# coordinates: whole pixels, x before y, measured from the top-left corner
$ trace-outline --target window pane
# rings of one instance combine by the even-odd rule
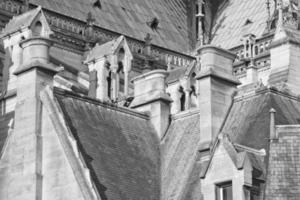
[[[230,185],[223,187],[223,194],[222,197],[223,195],[223,200],[232,200],[232,186]]]

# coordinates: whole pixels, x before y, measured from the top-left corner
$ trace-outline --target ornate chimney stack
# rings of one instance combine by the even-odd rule
[[[200,61],[201,65],[201,69],[197,72],[196,82],[198,91],[198,104],[200,111],[200,131],[202,143],[203,144],[202,148],[209,148],[211,143],[217,136],[220,130],[222,124],[233,100],[233,94],[235,94],[236,88],[239,82],[233,75],[233,62],[236,55],[218,47],[209,45],[201,47],[198,51],[198,56],[201,57]]]
[[[47,21],[41,7],[28,11],[26,14],[22,14],[14,17],[14,20],[11,20],[2,31],[0,37],[3,41],[4,47],[7,51],[6,52],[8,53],[7,57],[10,57],[13,62],[11,62],[11,66],[5,66],[9,68],[9,73],[8,90],[12,90],[16,89],[16,76],[12,73],[23,63],[22,59],[30,59],[26,56],[22,57],[22,49],[19,44],[23,40],[33,37],[43,37],[48,38],[52,33],[50,26]],[[31,57],[30,53],[28,53],[28,56]],[[35,52],[33,53],[37,54],[40,52]]]
[[[14,73],[16,77],[16,88],[17,94],[16,101],[14,125],[14,130],[10,137],[10,141],[2,160],[1,169],[4,165],[6,169],[13,170],[15,173],[8,173],[4,176],[0,176],[0,183],[6,184],[7,190],[0,190],[0,197],[6,197],[10,199],[40,199],[43,191],[42,185],[43,181],[42,168],[42,138],[41,134],[42,120],[42,103],[40,97],[40,92],[47,86],[53,84],[53,77],[59,71],[49,61],[49,49],[52,43],[49,39],[48,31],[47,27],[49,26],[46,21],[41,10],[37,10],[33,22],[28,21],[29,27],[26,33],[22,32],[14,33],[13,37],[18,38],[16,34],[24,34],[27,38],[21,41],[20,44],[22,54],[21,57],[23,58]],[[18,24],[18,17],[14,23]]]
[[[154,70],[141,75],[137,77],[132,80],[134,84],[134,99],[130,107],[143,112],[148,112],[152,123],[157,132],[159,139],[161,139],[165,133],[169,124],[170,108],[170,104],[172,100],[166,92],[166,85],[165,81],[168,74],[168,72],[164,70]]]

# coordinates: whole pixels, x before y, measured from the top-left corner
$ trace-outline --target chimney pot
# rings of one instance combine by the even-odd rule
[[[32,37],[21,42],[20,45],[22,47],[23,51],[23,65],[25,64],[29,64],[30,62],[37,61],[44,63],[49,63],[49,51],[50,47],[52,44],[51,40],[46,38],[40,37]]]

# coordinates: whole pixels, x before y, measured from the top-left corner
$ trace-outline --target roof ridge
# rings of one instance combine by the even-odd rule
[[[296,95],[296,94],[286,90],[278,88],[279,87],[271,86],[264,86],[259,88],[258,88],[252,92],[247,94],[234,97],[234,102],[236,102],[248,100],[264,94],[270,93],[271,94],[275,94],[289,98],[300,102],[300,95]]]
[[[137,117],[147,120],[149,120],[150,119],[148,114],[146,113],[139,112],[135,110],[133,110],[129,108],[123,107],[119,107],[118,105],[108,102],[101,101],[97,99],[92,98],[85,95],[77,94],[73,92],[62,89],[57,87],[53,87],[53,92],[56,96],[57,95],[74,98],[79,100],[99,106],[104,106],[114,110]]]

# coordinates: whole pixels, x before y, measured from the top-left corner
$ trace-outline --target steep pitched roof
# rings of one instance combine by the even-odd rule
[[[266,2],[261,0],[227,0],[227,2],[221,10],[220,10],[213,28],[212,33],[212,44],[220,46],[223,48],[228,49],[235,47],[242,44],[241,41],[242,36],[244,35],[246,30],[251,30],[251,33],[255,35],[258,38],[262,36],[267,27],[268,13],[266,7]],[[274,10],[273,6],[273,2],[271,0],[271,11]],[[246,23],[247,21],[252,23]]]
[[[300,195],[300,156],[300,145],[299,147],[300,139],[300,131],[299,125],[295,133],[294,131],[288,132],[283,132],[283,134],[279,134],[279,137],[278,141],[271,142],[270,147],[269,165],[267,181],[266,188],[265,200],[278,199],[298,199]]]
[[[295,124],[299,123],[300,119],[300,99],[284,93],[280,92],[275,89],[269,89],[265,88],[257,91],[256,90],[256,94],[251,97],[235,100],[224,125],[222,132],[228,134],[232,141],[236,143],[256,149],[260,149],[265,148],[268,153],[269,139],[270,138],[269,131],[270,116],[269,112],[272,107],[276,110],[276,114],[275,121],[277,125],[286,124]]]
[[[102,199],[135,199],[154,200],[159,199],[160,191],[160,164],[159,141],[153,127],[151,126],[147,116],[126,109],[118,108],[118,107],[75,95],[65,91],[55,89],[54,93],[68,126],[77,142],[80,150],[89,169],[93,180],[97,188]]]
[[[195,112],[186,115],[188,116],[178,116],[178,118],[173,119],[164,139],[162,143],[162,199],[180,199],[187,193],[189,179],[194,169],[195,164],[197,159],[200,139],[200,127],[199,112]]]
[[[181,0],[171,0],[167,1],[153,0],[132,0],[122,1],[118,0],[114,1],[108,0],[100,0],[101,7],[93,6],[96,0],[88,0],[84,1],[80,0],[54,0],[50,1],[40,0],[31,0],[31,2],[37,5],[41,5],[42,7],[80,20],[85,21],[90,11],[95,18],[95,24],[100,27],[134,38],[138,39],[143,41],[147,33],[150,33],[153,39],[152,44],[171,49],[175,51],[184,52],[188,50],[188,30],[186,16],[186,3]],[[157,18],[159,22],[157,29],[152,29],[148,24],[153,18]]]

